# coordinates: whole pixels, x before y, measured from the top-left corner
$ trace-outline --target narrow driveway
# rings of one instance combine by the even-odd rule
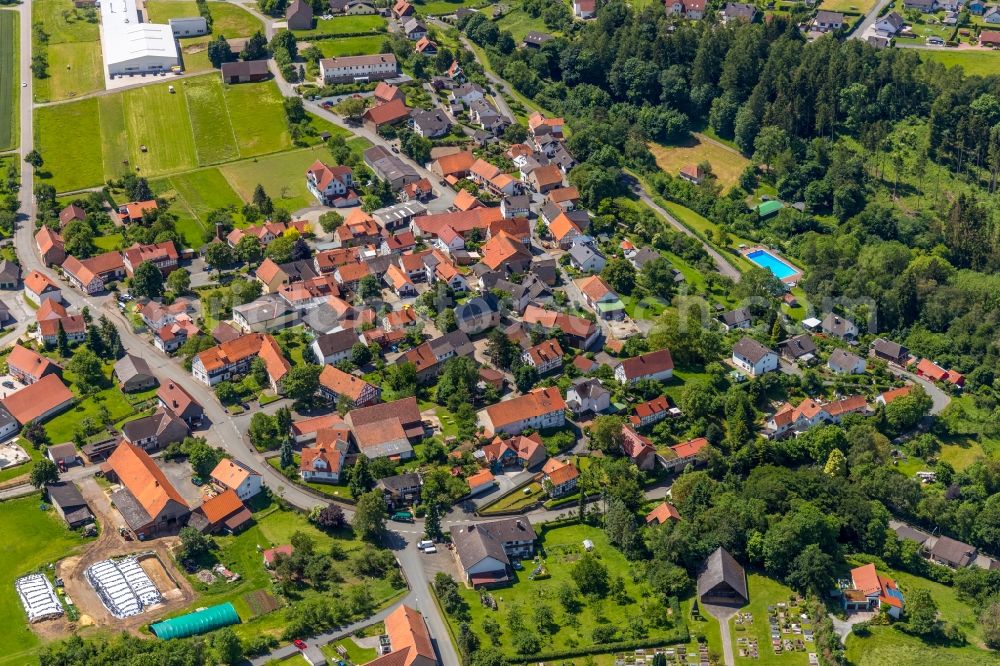
[[[635,180],[633,186],[633,190],[640,200],[665,219],[678,231],[698,240],[715,264],[718,272],[736,282],[740,280],[741,274],[738,269],[709,244],[700,238],[691,230],[653,200],[640,182]]]
[[[944,391],[931,382],[926,379],[908,371],[893,366],[889,366],[889,370],[893,375],[906,378],[921,386],[932,399],[932,407],[930,411],[931,415],[938,415],[946,408],[951,401],[951,397]]]
[[[730,628],[730,620],[739,610],[728,606],[722,606],[710,604],[703,604],[702,608],[719,621],[724,663],[727,666],[735,666],[735,658]]]

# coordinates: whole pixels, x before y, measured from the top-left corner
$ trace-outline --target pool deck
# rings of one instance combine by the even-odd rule
[[[776,250],[762,245],[758,245],[740,249],[740,254],[749,261],[760,267],[760,265],[748,256],[758,251],[765,252],[783,263],[793,270],[793,274],[780,279],[780,281],[789,287],[794,287],[803,276],[803,272],[789,260]]]

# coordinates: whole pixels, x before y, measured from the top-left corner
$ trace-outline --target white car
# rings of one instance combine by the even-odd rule
[[[430,546],[426,548],[422,551],[426,554],[433,554],[437,552],[436,547],[434,546]]]
[[[430,540],[422,540],[417,543],[418,549],[423,550],[429,547],[434,547],[434,542]]]

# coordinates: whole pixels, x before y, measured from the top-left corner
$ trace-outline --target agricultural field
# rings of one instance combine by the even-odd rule
[[[314,43],[326,57],[334,57],[377,54],[381,51],[382,45],[386,38],[381,35],[318,40]]]
[[[0,553],[0,620],[5,628],[4,649],[0,657],[0,664],[22,664],[37,661],[33,653],[41,641],[27,625],[25,614],[13,586],[14,579],[71,554],[84,540],[69,530],[53,510],[40,511],[41,495],[35,494],[19,499],[5,501],[0,512],[0,532],[7,536],[7,544]]]
[[[688,143],[675,146],[666,146],[654,143],[648,144],[660,169],[672,176],[676,177],[682,167],[706,162],[710,164],[715,175],[724,191],[729,190],[738,182],[740,174],[750,162],[737,151],[719,144],[703,135],[695,133]]]
[[[179,216],[176,227],[188,247],[197,248],[204,244],[204,233],[208,230],[207,217],[212,210],[233,206],[238,208],[244,203],[225,180],[217,168],[209,168],[152,181],[151,186],[156,194],[171,202],[171,211]]]
[[[610,545],[603,530],[585,525],[575,524],[545,530],[538,543],[545,553],[543,579],[531,580],[528,575],[536,565],[532,562],[524,562],[524,570],[518,571],[516,583],[491,592],[498,605],[497,611],[486,608],[480,601],[479,593],[459,584],[458,591],[467,604],[471,619],[468,626],[480,636],[482,644],[495,644],[508,654],[516,654],[512,637],[519,632],[530,631],[540,639],[541,653],[594,644],[593,632],[598,626],[617,628],[617,640],[624,640],[636,622],[643,623],[648,639],[654,639],[661,635],[667,644],[678,634],[678,627],[655,627],[648,621],[661,611],[646,610],[646,606],[654,596],[645,581],[635,581],[631,574],[631,566],[622,554]],[[614,601],[580,597],[580,607],[574,614],[568,613],[560,602],[558,591],[568,585],[575,588],[574,567],[584,554],[582,541],[589,538],[595,545],[593,555],[607,568],[609,579],[622,578],[625,590],[624,597]],[[502,632],[498,641],[491,640],[482,630],[483,620],[488,617],[499,623]],[[539,627],[534,615],[542,605],[552,610],[552,624],[547,627]],[[524,618],[524,629],[513,630],[509,624],[510,617]],[[667,622],[676,622],[683,634],[684,618],[677,618]],[[458,622],[449,614],[448,621],[457,632]]]
[[[967,50],[961,51],[941,49],[920,49],[920,53],[922,60],[942,62],[947,68],[960,66],[967,75],[987,76],[996,74],[1000,65],[1000,52],[989,50]]]
[[[188,171],[204,166],[286,150],[292,147],[279,90],[274,82],[224,86],[215,75],[145,86],[95,98],[40,108],[36,112],[36,143],[45,158],[51,184],[60,192],[93,187],[132,168],[149,177]],[[176,92],[171,95],[167,86],[172,84]]]
[[[36,31],[33,48],[35,53],[46,52],[48,60],[48,75],[42,79],[36,78],[34,82],[35,102],[63,100],[104,89],[104,79],[97,13],[95,9],[75,9],[71,0],[39,0],[32,4],[32,22],[41,25],[41,29],[47,37],[42,41]]]
[[[18,14],[14,11],[0,10],[0,150],[7,150],[17,147],[18,137],[19,116],[18,112],[19,88],[18,76],[19,30]]]
[[[296,31],[296,36],[303,40],[319,35],[342,35],[369,32],[385,32],[387,23],[386,19],[377,15],[359,15],[355,16],[338,16],[331,19],[317,19],[314,29],[303,31]]]
[[[208,42],[220,35],[230,38],[246,38],[263,28],[261,22],[254,16],[236,4],[214,0],[207,3],[213,21],[211,34],[202,36],[183,38],[179,40],[185,72],[207,71],[212,69],[207,53]],[[151,22],[166,23],[172,18],[200,15],[196,3],[192,0],[152,0],[146,3]]]

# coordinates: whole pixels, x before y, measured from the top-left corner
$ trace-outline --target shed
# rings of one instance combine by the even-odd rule
[[[175,618],[168,619],[151,625],[150,630],[159,638],[164,640],[187,637],[203,633],[227,626],[240,623],[240,618],[231,602],[221,604],[197,611]]]
[[[753,208],[760,218],[766,218],[775,214],[785,206],[780,201],[772,200],[764,202]]]

